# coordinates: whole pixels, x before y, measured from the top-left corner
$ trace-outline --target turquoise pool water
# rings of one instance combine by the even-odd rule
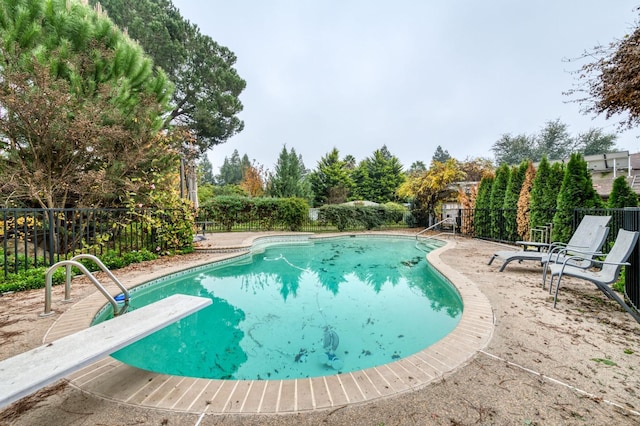
[[[264,247],[233,262],[219,264],[161,281],[132,292],[131,307],[135,309],[175,293],[211,297],[212,305],[113,354],[114,358],[139,368],[166,374],[216,379],[284,379],[330,375],[382,365],[417,352],[441,339],[456,326],[462,313],[462,302],[456,290],[425,261],[424,246],[417,248],[415,239],[388,237],[346,237],[337,239],[317,239],[302,243],[284,243]],[[110,318],[108,308],[94,322]]]

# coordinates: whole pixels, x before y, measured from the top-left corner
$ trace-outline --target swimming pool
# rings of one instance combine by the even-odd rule
[[[359,370],[391,362],[417,352],[441,339],[456,326],[462,312],[462,303],[456,290],[426,263],[424,251],[417,249],[415,239],[396,237],[344,237],[335,239],[318,239],[258,247],[250,254],[222,264],[214,264],[168,280],[160,280],[133,291],[131,305],[134,309],[175,293],[191,294],[211,297],[214,302],[212,306],[114,354],[115,359],[146,370],[182,376],[222,379],[283,379],[329,375]],[[96,320],[108,319],[107,309]]]

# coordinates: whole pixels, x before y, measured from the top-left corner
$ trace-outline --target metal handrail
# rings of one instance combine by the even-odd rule
[[[127,289],[104,264],[99,258],[93,255],[89,254],[81,254],[74,256],[71,260],[75,261],[81,259],[85,259],[92,260],[102,271],[106,273],[109,278],[120,288],[125,297],[124,301],[128,304],[129,300],[129,293]],[[65,287],[65,299],[68,296],[66,292],[67,289]]]
[[[446,222],[450,222],[454,225],[453,228],[453,233],[455,236],[456,232],[456,226],[455,218],[448,217],[450,218],[448,218],[443,219],[443,220],[432,225],[417,233],[416,236],[416,241],[420,235]]]
[[[56,263],[47,270],[45,276],[45,307],[44,311],[40,316],[48,316],[54,313],[51,309],[52,289],[52,277],[54,272],[60,267],[65,266],[66,272],[65,295],[64,301],[71,301],[71,268],[76,267],[86,276],[107,299],[112,306],[114,311],[114,317],[126,312],[128,308],[130,297],[129,293],[125,286],[119,281],[97,257],[87,254],[80,254],[69,260],[64,260]],[[91,260],[104,272],[109,276],[120,289],[124,296],[124,305],[120,309],[116,301],[111,295],[100,283],[90,271],[88,271],[84,265],[77,261],[79,259],[87,259]]]

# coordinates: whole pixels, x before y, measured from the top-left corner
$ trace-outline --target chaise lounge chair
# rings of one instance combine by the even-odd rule
[[[543,263],[549,261],[549,256],[554,250],[563,249],[563,253],[556,253],[557,256],[561,255],[563,256],[577,254],[597,253],[603,245],[608,234],[608,228],[605,228],[612,216],[603,216],[585,215],[576,230],[567,244],[557,243],[552,243],[541,246],[537,243],[538,250],[522,250],[500,251],[494,253],[487,265],[491,265],[494,259],[498,257],[505,259],[499,270],[501,273],[509,263],[515,260],[521,261],[528,260],[537,261]],[[516,243],[525,247],[533,245],[531,242],[519,241]]]
[[[609,231],[609,227],[600,227],[593,237],[591,246],[584,250],[580,250],[571,246],[558,245],[554,247],[541,258],[540,261],[543,267],[542,280],[542,288],[545,288],[547,274],[550,265],[556,263],[563,263],[569,256],[580,256],[570,261],[570,265],[584,269],[588,268],[593,265],[592,260],[594,256],[600,256],[605,254],[600,251],[608,235]]]
[[[549,265],[549,272],[551,276],[550,292],[552,291],[554,276],[558,276],[554,299],[554,307],[556,306],[558,293],[563,276],[569,276],[592,282],[599,289],[609,298],[617,302],[640,323],[640,314],[627,305],[623,299],[609,285],[616,282],[620,273],[622,266],[629,265],[627,261],[636,245],[640,234],[639,232],[620,229],[613,247],[607,255],[604,261],[589,259],[599,270],[588,270],[569,265],[571,260],[585,260],[579,256],[568,257],[564,262]]]

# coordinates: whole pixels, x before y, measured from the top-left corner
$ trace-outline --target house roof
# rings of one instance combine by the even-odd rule
[[[608,168],[599,167],[591,168],[593,186],[598,194],[604,198],[608,197],[612,190],[614,179],[620,176],[625,176],[628,183],[635,192],[640,195],[640,153],[628,154],[628,159],[629,169],[624,159],[616,158],[617,163],[619,168],[614,171],[612,162],[608,162]]]

